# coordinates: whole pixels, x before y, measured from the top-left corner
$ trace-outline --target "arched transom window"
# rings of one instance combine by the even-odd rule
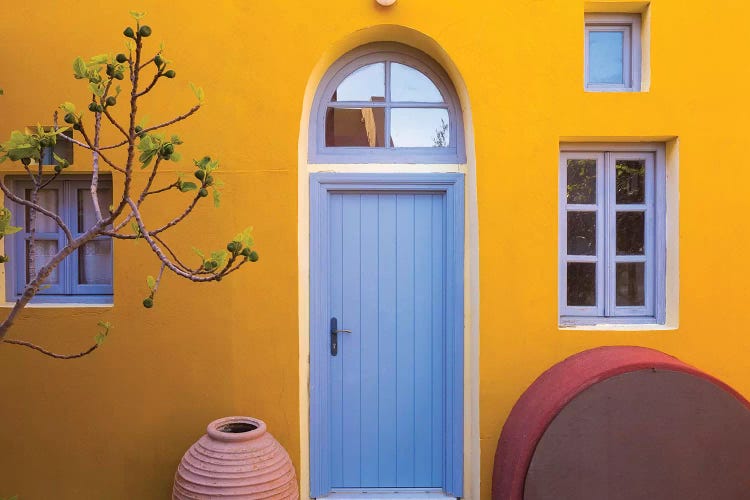
[[[367,45],[348,53],[332,66],[319,88],[313,107],[310,131],[310,161],[314,163],[461,163],[465,161],[462,123],[459,103],[449,78],[438,64],[424,53],[403,45],[391,43]]]

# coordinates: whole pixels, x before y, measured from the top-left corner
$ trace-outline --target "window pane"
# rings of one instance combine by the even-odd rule
[[[567,263],[567,306],[596,306],[596,263]]]
[[[411,67],[397,63],[391,63],[391,100],[398,102],[444,102],[443,98],[440,92],[433,82],[421,72]]]
[[[616,306],[641,306],[645,305],[645,284],[644,279],[645,263],[616,263]]]
[[[111,240],[96,240],[88,243],[78,250],[78,282],[81,284],[111,284],[112,280],[112,271]]]
[[[44,189],[38,192],[38,204],[54,213],[59,214],[59,191],[55,189]],[[54,233],[58,231],[58,226],[52,219],[38,212],[35,215],[35,228],[36,232],[41,232]],[[31,208],[25,207],[25,224],[27,232],[30,228],[30,216]],[[25,189],[25,199],[31,200],[32,196],[32,189]]]
[[[567,251],[568,255],[596,255],[596,212],[567,212]]]
[[[328,108],[326,115],[325,134],[325,143],[327,147],[383,147],[384,127],[384,108]]]
[[[450,143],[450,132],[448,111],[444,109],[393,108],[391,112],[391,146],[396,148],[405,147],[448,147]]]
[[[624,33],[620,31],[589,31],[588,64],[588,83],[617,84],[624,84],[623,67]]]
[[[641,204],[645,202],[645,160],[617,160],[616,165],[616,204]]]
[[[26,284],[30,281],[39,269],[48,263],[58,252],[58,242],[54,240],[35,240],[35,251],[34,268],[32,269],[30,265],[29,253],[30,247],[30,243],[27,239],[25,252],[26,272]],[[58,269],[60,268],[55,268],[44,283],[50,285],[59,284]]]
[[[384,63],[377,63],[362,67],[353,72],[341,82],[332,96],[331,101],[363,101],[380,102],[384,101],[385,91],[385,67]]]
[[[590,159],[585,160],[569,159],[567,162],[567,202],[570,204],[596,204],[596,160]]]
[[[645,212],[617,212],[616,217],[616,255],[644,255]]]
[[[96,216],[91,196],[89,189],[77,189],[77,218],[78,232],[83,233],[96,223]],[[97,190],[100,208],[103,216],[106,216],[109,212],[109,208],[112,203],[112,192],[110,188],[102,188],[100,185]]]

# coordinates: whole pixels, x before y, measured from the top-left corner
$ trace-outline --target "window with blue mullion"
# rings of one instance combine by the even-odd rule
[[[78,302],[111,303],[113,293],[112,242],[110,238],[98,237],[80,248],[64,259],[48,278],[35,298],[35,302]],[[29,231],[31,210],[14,204],[13,216],[15,225],[22,227],[22,231],[14,235],[6,248],[11,260],[6,280],[7,300],[16,300],[35,271],[47,263],[66,243],[65,235],[52,219],[39,212],[35,213],[35,269],[29,266],[30,235]],[[96,218],[90,193],[90,181],[79,178],[53,181],[38,193],[38,204],[60,215],[75,237],[79,236],[95,223]],[[101,211],[107,213],[112,201],[112,189],[110,180],[100,180],[98,192]],[[30,200],[33,186],[29,180],[14,180],[12,189],[19,196]]]
[[[657,206],[663,203],[663,187],[657,185],[657,167],[654,153],[633,151],[599,152],[561,152],[560,173],[560,317],[563,324],[610,322],[663,322],[664,287],[657,287],[657,279],[661,279],[665,249],[663,242],[664,223],[657,220]]]

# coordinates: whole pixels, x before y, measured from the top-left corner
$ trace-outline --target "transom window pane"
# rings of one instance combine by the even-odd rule
[[[377,63],[365,66],[356,70],[344,79],[333,94],[332,101],[358,101],[381,102],[385,100],[385,63]]]
[[[396,148],[407,147],[448,147],[450,142],[449,119],[448,110],[442,109],[392,108],[391,113],[391,145]]]
[[[325,128],[325,144],[329,147],[383,147],[385,108],[328,108],[326,115]]]
[[[433,82],[422,73],[416,69],[399,63],[391,63],[391,100],[397,102],[429,102],[440,103],[444,102],[443,98],[440,92]]]
[[[590,31],[588,43],[588,68],[589,72],[588,79],[588,83],[601,84],[624,84],[624,69],[623,65],[624,57],[624,31]]]

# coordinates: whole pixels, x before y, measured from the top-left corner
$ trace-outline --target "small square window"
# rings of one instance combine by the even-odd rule
[[[41,164],[46,166],[49,165],[55,165],[54,154],[65,160],[70,164],[73,164],[73,143],[58,136],[56,143],[53,147],[44,147],[41,151]],[[73,139],[73,131],[69,129],[63,132],[62,134],[69,138]],[[27,127],[27,131],[36,131],[37,129],[36,125]],[[49,126],[44,126],[45,131],[50,132],[53,128]],[[36,161],[32,161],[32,164],[36,164]]]
[[[113,291],[113,251],[111,238],[100,236],[84,245],[65,258],[52,273],[34,298],[34,302],[63,303],[111,303]],[[75,238],[82,234],[95,223],[95,215],[90,193],[90,181],[80,177],[60,179],[51,182],[38,192],[38,204],[58,214]],[[13,224],[23,229],[5,240],[5,251],[10,260],[6,267],[6,299],[14,302],[23,292],[34,271],[29,265],[30,209],[8,200],[13,216]],[[38,212],[35,215],[35,262],[37,269],[53,257],[66,243],[66,236],[55,221]],[[104,211],[112,204],[112,186],[110,180],[100,178],[98,190],[100,205]],[[12,180],[12,190],[19,197],[31,199],[33,184],[27,179]]]
[[[665,323],[665,265],[666,261],[665,214],[665,168],[662,151],[658,148],[651,150],[638,146],[618,145],[611,150],[566,150],[560,154],[560,239],[559,244],[560,264],[560,324],[566,326],[583,324],[618,323]]]
[[[585,89],[589,91],[641,91],[641,14],[587,14],[585,16]]]

